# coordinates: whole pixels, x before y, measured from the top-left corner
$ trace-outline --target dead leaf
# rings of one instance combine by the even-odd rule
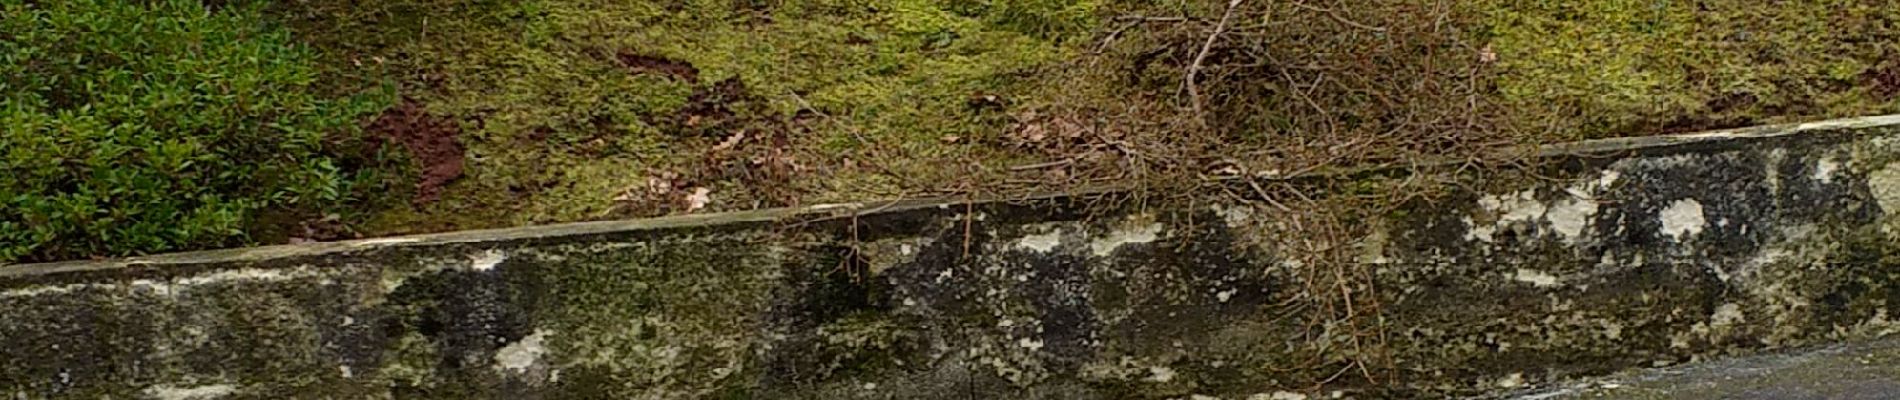
[[[1031,124],[1026,126],[1025,126],[1021,132],[1022,139],[1026,142],[1040,142],[1047,137],[1045,130],[1041,124]]]
[[[634,187],[630,186],[617,192],[620,193],[614,197],[611,201],[620,202],[626,202],[635,200]]]
[[[710,201],[710,197],[711,189],[703,187],[696,187],[686,199],[688,203],[688,212],[703,209]]]
[[[652,192],[657,193],[664,193],[671,190],[671,184],[670,179],[663,179],[659,177],[648,177],[647,180],[648,189]]]
[[[1479,60],[1483,63],[1493,63],[1498,61],[1498,56],[1490,45],[1487,45],[1479,50]]]
[[[1081,137],[1089,129],[1078,122],[1071,119],[1063,119],[1058,122],[1057,127],[1064,138],[1073,139]]]
[[[718,151],[730,149],[735,147],[743,141],[747,137],[745,131],[741,130],[726,139],[713,147],[713,151]]]

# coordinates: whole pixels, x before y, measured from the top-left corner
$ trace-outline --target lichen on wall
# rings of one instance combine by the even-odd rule
[[[50,266],[1,273],[0,394],[28,398],[274,398],[312,396],[355,398],[770,398],[843,399],[950,398],[1297,398],[1301,396],[1434,397],[1488,393],[1568,378],[1893,333],[1900,264],[1893,214],[1897,151],[1888,128],[1831,128],[1801,135],[1763,135],[1636,149],[1618,157],[1565,159],[1522,180],[1495,180],[1370,219],[1343,267],[1317,264],[1298,244],[1303,226],[1282,210],[1231,203],[1178,208],[1103,207],[1059,197],[1021,203],[901,204],[859,215],[848,205],[786,214],[745,214],[615,225],[580,225]],[[1362,297],[1362,302],[1326,303],[1331,290]],[[1333,274],[1363,274],[1345,286]]]

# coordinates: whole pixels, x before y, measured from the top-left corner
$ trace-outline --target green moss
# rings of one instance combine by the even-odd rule
[[[109,287],[72,288],[71,292],[48,291],[45,295],[0,298],[0,305],[21,311],[0,321],[0,343],[12,353],[0,365],[0,391],[35,398],[141,398],[153,387],[188,389],[197,386],[230,385],[243,398],[285,398],[318,390],[331,395],[360,398],[387,388],[342,376],[337,365],[364,354],[349,351],[364,343],[350,341],[338,325],[356,313],[354,295],[374,286],[373,280],[362,279],[357,268],[332,268],[321,271],[304,268],[277,270],[266,278],[244,275],[259,272],[235,267],[224,272],[200,275],[196,282],[186,279],[147,278]],[[434,368],[433,358],[417,367],[425,370]],[[358,378],[376,372],[358,369]]]
[[[737,0],[640,1],[582,0],[383,0],[362,4],[310,1],[255,3],[322,54],[314,70],[295,74],[338,97],[388,85],[461,126],[467,173],[434,203],[414,205],[395,192],[366,217],[345,213],[372,235],[494,227],[680,212],[686,187],[711,187],[713,210],[887,197],[965,186],[986,168],[1057,158],[1118,154],[1142,160],[1113,160],[1061,172],[1157,180],[1181,178],[1143,170],[1224,158],[1281,162],[1349,136],[1381,135],[1364,154],[1403,156],[1468,149],[1377,132],[1441,134],[1412,126],[1435,110],[1474,107],[1467,126],[1442,133],[1476,142],[1548,142],[1900,111],[1892,76],[1900,76],[1900,12],[1879,0],[1833,0],[1768,4],[1739,0],[1488,0],[1461,2],[1428,35],[1396,21],[1417,21],[1418,3],[1404,0],[1367,3],[1340,9],[1336,19],[1392,25],[1384,34],[1360,35],[1365,28],[1331,24],[1313,8],[1266,2],[1247,2],[1232,34],[1210,53],[1206,91],[1246,132],[1221,132],[1217,144],[1181,138],[1182,69],[1205,38],[1207,24],[1158,21],[1127,26],[1114,17],[1134,14],[1214,20],[1225,10],[1216,3],[1163,3],[1129,0]],[[1005,139],[1016,113],[1086,108],[1074,122],[1095,122],[1112,143],[1021,145]],[[695,99],[729,78],[744,85],[744,100],[730,102],[732,124],[691,127]],[[658,178],[676,186],[652,199],[617,200]],[[1354,83],[1367,77],[1410,81],[1458,93]],[[692,75],[637,68],[640,61],[691,67]],[[715,148],[742,131],[748,138],[727,155]],[[1296,25],[1265,16],[1288,13],[1322,22]],[[1312,100],[1287,98],[1287,87],[1311,91]],[[1334,115],[1317,119],[1309,114],[1309,100]],[[1514,134],[1459,131],[1480,125]],[[1344,191],[1371,193],[1390,189],[1361,185]],[[341,174],[362,165],[338,165],[324,170]],[[1432,68],[1479,70],[1469,77]],[[1189,150],[1118,148],[1182,145]],[[251,234],[270,240],[287,233],[259,231]],[[782,151],[783,162],[756,159]],[[1454,75],[1460,83],[1430,81]]]
[[[317,58],[249,5],[208,8],[196,0],[135,1],[0,2],[0,94],[0,173],[11,177],[0,184],[0,262],[60,260],[246,245],[272,229],[266,218],[273,213],[319,213],[344,205],[356,182],[338,166],[361,161],[352,151],[358,118],[387,106],[377,96],[324,96],[314,89]]]
[[[707,137],[684,135],[672,126],[693,93],[727,78],[737,79],[765,105],[739,118],[757,121],[788,121],[807,105],[826,116],[798,120],[788,146],[797,165],[825,170],[834,177],[822,182],[787,181],[780,184],[813,198],[870,196],[859,190],[895,190],[886,169],[917,177],[948,176],[938,167],[953,160],[988,157],[972,146],[942,145],[944,136],[976,138],[999,128],[1000,117],[966,104],[975,94],[1019,95],[1019,83],[1042,68],[1073,56],[1066,41],[1092,31],[1096,2],[1025,0],[978,2],[956,0],[858,1],[701,1],[672,3],[583,0],[478,1],[402,0],[359,5],[312,3],[280,6],[277,12],[328,55],[341,87],[394,80],[431,112],[461,120],[470,160],[467,176],[450,187],[439,203],[413,208],[391,201],[396,209],[371,222],[370,232],[385,233],[473,228],[579,220],[612,215],[615,197],[662,171],[682,172],[690,184],[724,189],[725,177],[706,172],[702,152],[734,132],[709,132]],[[618,56],[641,55],[690,65],[699,72],[696,80],[630,70]],[[715,199],[746,207],[752,199],[735,198],[739,189],[715,192]],[[846,158],[879,162],[879,167],[841,165]],[[755,138],[770,126],[749,125]]]
[[[756,318],[764,313],[772,291],[767,287],[778,268],[775,251],[763,246],[747,246],[744,238],[684,239],[659,243],[617,244],[540,253],[533,286],[549,288],[539,329],[548,330],[550,353],[564,357],[553,362],[562,369],[560,392],[575,398],[694,397],[747,388],[756,372],[746,362],[761,329]]]
[[[1603,0],[1561,2],[1509,0],[1490,0],[1471,3],[1484,17],[1484,33],[1501,69],[1497,87],[1506,107],[1529,127],[1563,130],[1556,139],[1575,139],[1634,134],[1900,111],[1890,93],[1880,94],[1869,83],[1877,68],[1895,68],[1887,62],[1900,48],[1893,29],[1900,16],[1890,5],[1876,1],[1835,1],[1799,2]]]
[[[997,145],[1014,112],[1068,102],[1101,109],[1167,110],[1165,91],[1178,91],[1178,66],[1090,58],[1109,16],[1128,14],[1218,16],[1218,7],[1156,5],[1133,1],[793,0],[626,2],[600,0],[398,0],[351,6],[315,2],[278,5],[277,12],[332,60],[329,75],[343,87],[393,81],[434,112],[463,122],[469,170],[437,203],[417,206],[399,200],[368,224],[369,233],[404,233],[570,221],[678,210],[665,204],[617,204],[617,196],[644,190],[650,178],[678,175],[671,184],[712,188],[713,209],[896,196],[970,180],[965,164],[1006,165],[1048,157],[1039,150]],[[1483,75],[1482,103],[1497,107],[1502,129],[1532,132],[1527,141],[1544,142],[1859,114],[1900,112],[1891,94],[1873,88],[1873,75],[1898,68],[1889,61],[1900,48],[1892,32],[1900,14],[1874,1],[1843,0],[1766,5],[1736,0],[1704,1],[1597,0],[1574,2],[1487,0],[1460,3],[1456,20],[1474,46],[1487,48],[1498,58]],[[743,82],[752,104],[734,109],[742,123],[710,129],[680,129],[692,96],[727,78]],[[1185,31],[1165,23],[1125,30],[1106,58],[1151,57]],[[795,172],[764,178],[751,162],[722,163],[713,147],[741,130],[749,134],[741,159],[783,149]],[[635,71],[620,60],[627,54],[694,67],[694,78]],[[1254,102],[1277,104],[1291,101],[1263,91]],[[1240,155],[1265,139],[1230,143]],[[998,96],[1001,108],[971,103],[985,96]],[[1409,8],[1380,6],[1354,13],[1398,12]],[[1380,115],[1343,109],[1341,115]],[[1415,68],[1400,59],[1391,68]],[[1357,107],[1386,107],[1362,100]],[[786,132],[783,141],[762,140]]]

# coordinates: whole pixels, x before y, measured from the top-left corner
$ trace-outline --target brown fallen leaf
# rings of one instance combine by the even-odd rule
[[[695,187],[686,199],[688,203],[688,212],[703,209],[710,201],[710,197],[711,189],[703,187]]]
[[[713,151],[721,151],[734,148],[746,138],[746,132],[742,130],[735,133],[712,148]]]

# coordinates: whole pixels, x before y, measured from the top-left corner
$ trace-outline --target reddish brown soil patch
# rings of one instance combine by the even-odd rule
[[[756,97],[752,95],[742,81],[736,78],[729,78],[709,86],[698,88],[689,97],[686,105],[679,110],[675,117],[676,133],[689,136],[723,136],[733,130],[744,128],[749,117],[758,117],[770,114]]]
[[[1890,98],[1900,94],[1900,62],[1889,62],[1884,65],[1867,71],[1865,75],[1875,94],[1885,98]]]
[[[704,153],[701,166],[696,172],[703,181],[737,183],[727,191],[743,193],[724,193],[729,196],[734,194],[760,201],[767,206],[793,206],[804,193],[797,183],[802,180],[806,167],[799,161],[792,142],[795,132],[781,120],[763,120],[734,131]]]
[[[1668,120],[1640,124],[1619,131],[1631,133],[1677,134],[1713,130],[1739,128],[1757,124],[1756,119],[1748,114],[1749,110],[1758,108],[1761,102],[1759,97],[1751,93],[1729,93],[1710,100],[1706,103],[1707,111],[1696,113],[1676,116]]]
[[[651,73],[656,73],[674,77],[690,82],[697,81],[698,70],[690,64],[682,61],[665,58],[625,52],[621,52],[616,55],[617,61],[636,75]]]
[[[399,105],[387,111],[371,123],[368,128],[374,137],[401,145],[418,168],[420,173],[417,182],[417,191],[414,201],[418,203],[431,202],[439,198],[442,187],[463,175],[465,148],[457,139],[460,133],[459,126],[449,119],[428,114],[419,103],[407,99]]]
[[[1729,93],[1711,100],[1707,104],[1710,113],[1724,113],[1732,111],[1744,110],[1757,104],[1760,102],[1759,97],[1751,93]]]

